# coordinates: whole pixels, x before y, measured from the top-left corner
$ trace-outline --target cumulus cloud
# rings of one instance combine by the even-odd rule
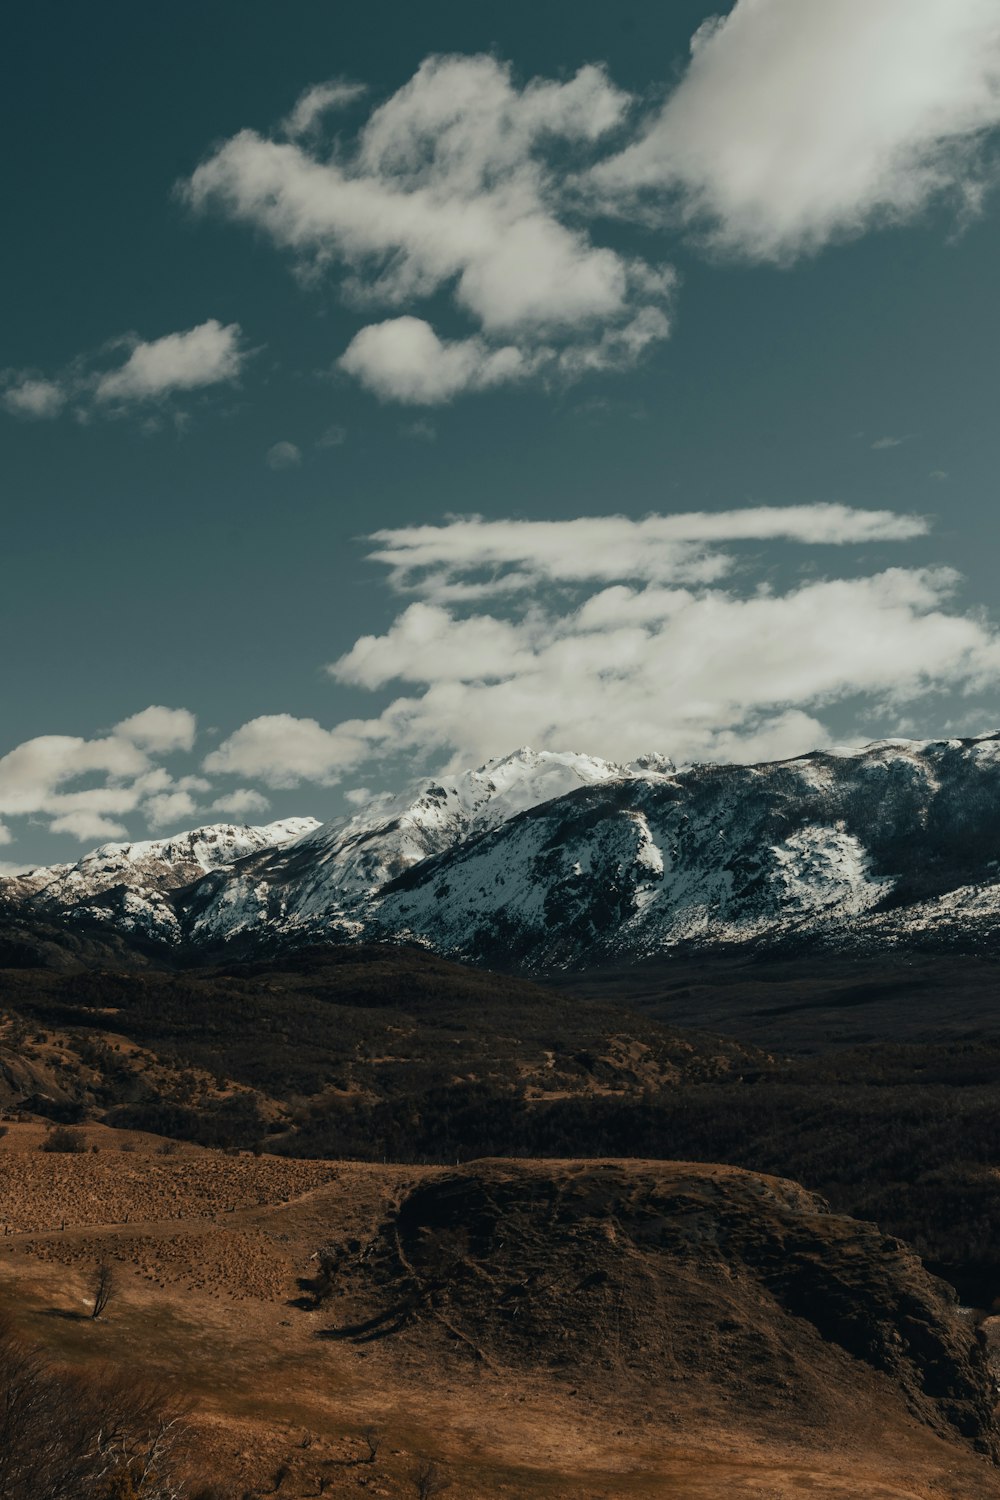
[[[156,818],[165,806],[163,799],[179,793],[190,799],[190,792],[208,789],[208,783],[198,775],[175,780],[163,765],[156,765],[156,757],[192,750],[196,731],[195,717],[186,710],[154,705],[118,723],[109,733],[92,739],[63,735],[38,736],[19,745],[0,758],[0,815],[48,819],[49,830],[84,840],[119,838],[128,835],[121,818],[140,809]]]
[[[194,173],[185,187],[189,202],[261,230],[313,277],[335,268],[348,301],[400,309],[445,291],[473,328],[460,338],[445,339],[413,313],[362,328],[340,363],[383,398],[429,403],[544,371],[568,377],[634,362],[652,341],[666,337],[674,273],[598,244],[565,199],[565,160],[588,156],[625,120],[632,102],[599,67],[585,66],[566,82],[537,79],[519,86],[509,68],[491,56],[433,57],[426,59],[412,79],[376,109],[348,143],[275,139],[245,129],[221,145]],[[430,365],[425,379],[418,379],[421,360]]]
[[[12,415],[37,419],[54,418],[70,407],[85,418],[95,412],[116,413],[164,402],[177,395],[237,380],[248,357],[239,324],[223,325],[213,318],[195,327],[144,343],[132,334],[111,341],[104,351],[76,358],[51,379],[26,371],[7,370],[0,377],[2,406]],[[105,368],[108,352],[129,349],[126,359],[111,368]]]
[[[270,805],[268,799],[254,788],[237,788],[232,792],[217,798],[211,805],[212,812],[216,812],[239,818],[266,813]]]
[[[982,153],[986,135],[1000,123],[1000,20],[994,0],[738,0],[726,16],[707,20],[693,37],[689,67],[658,113],[622,151],[594,166],[589,180],[610,207],[692,226],[716,248],[758,260],[783,262],[875,225],[911,220],[934,199],[948,195],[965,209],[976,206],[988,173]]]
[[[381,399],[428,405],[448,401],[461,392],[475,391],[523,378],[532,372],[533,365],[515,345],[492,348],[480,338],[442,341],[426,321],[408,315],[360,329],[339,361],[340,366]]]
[[[0,845],[4,845],[13,842],[13,835],[9,828],[0,820]]]
[[[236,774],[258,779],[275,788],[293,787],[304,781],[333,784],[339,780],[343,770],[358,763],[368,751],[367,726],[361,721],[347,721],[328,731],[313,719],[300,719],[286,713],[259,716],[240,727],[204,759],[204,769],[210,773]]]
[[[275,471],[285,470],[300,465],[302,460],[301,450],[293,442],[282,440],[272,445],[266,452],[265,461],[268,467]]]
[[[900,542],[926,534],[927,523],[919,517],[829,505],[654,516],[638,521],[616,516],[554,522],[455,520],[444,525],[376,533],[374,557],[388,568],[394,590],[417,593],[382,634],[364,636],[327,669],[336,682],[375,693],[396,689],[377,715],[326,727],[285,714],[257,717],[223,742],[205,763],[207,769],[287,787],[306,780],[332,783],[387,754],[477,762],[519,743],[577,747],[623,759],[654,748],[679,759],[750,759],[799,753],[831,739],[821,713],[850,699],[902,712],[902,705],[942,690],[981,691],[1000,669],[1000,637],[988,621],[955,605],[959,576],[945,567],[887,567],[859,576],[813,578],[780,591],[761,583],[751,561],[738,566],[725,543],[777,541],[832,547]]]
[[[178,391],[187,391],[237,379],[246,355],[241,347],[241,330],[238,324],[222,325],[214,318],[187,331],[169,334],[150,342],[137,342],[123,365],[99,377],[94,393],[97,403],[125,403],[157,400]]]
[[[189,751],[193,746],[197,730],[197,721],[195,715],[184,709],[172,709],[159,705],[154,705],[115,725],[115,733],[150,751],[162,753],[168,753],[176,750]]]
[[[187,821],[197,814],[197,805],[190,791],[182,789],[157,794],[147,799],[143,805],[143,811],[146,821],[151,829],[158,830]]]
[[[61,814],[54,818],[49,826],[51,832],[57,834],[65,834],[85,843],[127,839],[128,831],[125,825],[97,813],[82,810]]]

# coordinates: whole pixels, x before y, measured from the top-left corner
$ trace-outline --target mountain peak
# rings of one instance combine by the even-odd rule
[[[366,938],[413,941],[471,961],[540,968],[636,959],[691,945],[804,942],[883,946],[917,933],[922,941],[994,941],[1000,930],[1000,742],[993,735],[943,740],[882,740],[856,750],[838,749],[750,766],[716,764],[679,769],[655,751],[624,766],[576,751],[535,750],[526,746],[477,767],[425,778],[329,824],[294,818],[257,829],[218,825],[143,843],[103,846],[77,863],[0,882],[6,903],[63,917],[84,917],[171,943],[218,944],[238,936],[287,941]]]

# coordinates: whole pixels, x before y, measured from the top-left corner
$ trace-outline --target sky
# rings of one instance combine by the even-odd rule
[[[68,859],[103,841],[157,837],[208,822],[340,816],[386,788],[528,745],[628,759],[654,750],[678,762],[769,759],[884,737],[978,734],[1000,726],[1000,585],[997,568],[1000,0],[773,0],[488,4],[230,0],[77,7],[41,0],[8,18],[0,97],[7,147],[0,160],[8,229],[0,245],[0,492],[3,514],[0,872]]]

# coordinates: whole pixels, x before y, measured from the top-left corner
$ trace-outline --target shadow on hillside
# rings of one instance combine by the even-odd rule
[[[407,1302],[398,1304],[385,1312],[361,1323],[346,1325],[341,1327],[318,1330],[315,1336],[319,1339],[365,1343],[391,1336],[402,1331],[408,1322],[411,1305]]]

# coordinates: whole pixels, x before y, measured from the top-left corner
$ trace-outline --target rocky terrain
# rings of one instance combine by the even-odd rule
[[[701,948],[823,945],[839,951],[866,953],[901,944],[980,951],[995,947],[1000,915],[1000,737],[876,743],[857,753],[824,752],[755,766],[696,766],[678,771],[660,756],[619,767],[578,753],[521,751],[473,771],[419,784],[396,797],[380,797],[351,817],[320,826],[305,818],[259,830],[203,829],[158,844],[106,846],[72,867],[0,880],[0,901],[9,915],[93,924],[182,952],[249,951],[317,941],[409,941],[476,963],[538,971],[571,970]]]

